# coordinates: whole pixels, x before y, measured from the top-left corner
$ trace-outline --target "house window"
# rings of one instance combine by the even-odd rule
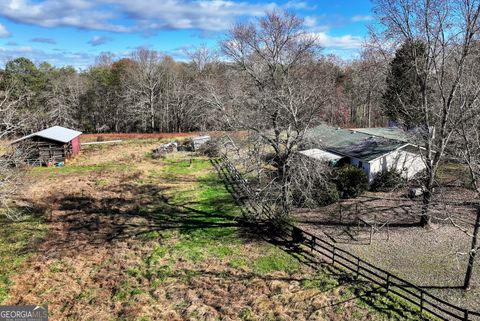
[[[361,168],[363,168],[363,162],[361,161],[358,162],[358,167]]]

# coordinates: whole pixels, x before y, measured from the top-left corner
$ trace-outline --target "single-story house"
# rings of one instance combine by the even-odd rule
[[[374,128],[346,129],[336,128],[325,125],[321,125],[311,129],[307,134],[307,137],[311,148],[301,151],[303,155],[326,161],[338,163],[340,162],[349,163],[363,169],[367,175],[370,183],[372,182],[377,174],[388,170],[395,169],[408,179],[425,169],[425,165],[417,147],[409,142],[408,134],[397,128]]]
[[[50,164],[57,164],[63,162],[67,159],[74,156],[80,152],[80,142],[79,137],[82,133],[78,131],[58,126],[54,126],[18,139],[11,142],[11,144],[16,145],[17,153],[22,156],[28,164],[40,166]]]

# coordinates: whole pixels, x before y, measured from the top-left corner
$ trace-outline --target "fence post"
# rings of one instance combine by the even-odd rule
[[[386,291],[389,292],[390,284],[390,274],[391,273],[387,272],[387,278]]]
[[[361,258],[357,257],[357,264],[356,269],[357,267],[356,272],[356,279],[360,278],[359,277],[360,267],[360,259]]]
[[[336,264],[335,263],[336,248],[335,243],[333,246],[333,252],[332,261],[332,265]]]
[[[466,309],[464,311],[464,321],[469,321],[469,311],[470,310]]]
[[[422,290],[420,293],[420,311],[421,315],[423,313],[424,299],[424,293]]]
[[[370,226],[370,240],[369,245],[372,244],[373,234],[373,226],[374,225]]]

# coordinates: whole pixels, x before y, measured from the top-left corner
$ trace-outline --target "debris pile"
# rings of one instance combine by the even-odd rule
[[[169,153],[172,153],[177,151],[178,150],[178,146],[177,142],[172,142],[164,144],[163,144],[159,146],[159,147],[152,150],[153,154],[153,158],[159,158]]]
[[[167,154],[175,152],[180,151],[190,152],[199,151],[208,146],[212,142],[210,136],[198,136],[178,142],[174,141],[164,144],[160,145],[159,147],[152,150],[153,154],[153,158],[159,158],[164,156]]]

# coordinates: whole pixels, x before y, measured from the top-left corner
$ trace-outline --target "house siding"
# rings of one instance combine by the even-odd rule
[[[370,162],[370,166],[368,174],[370,183],[373,181],[377,174],[385,171],[394,169],[402,174],[402,176],[408,179],[412,178],[416,174],[421,171],[425,169],[425,165],[420,155],[411,153],[406,151],[399,150],[391,153],[387,155],[381,157]]]

